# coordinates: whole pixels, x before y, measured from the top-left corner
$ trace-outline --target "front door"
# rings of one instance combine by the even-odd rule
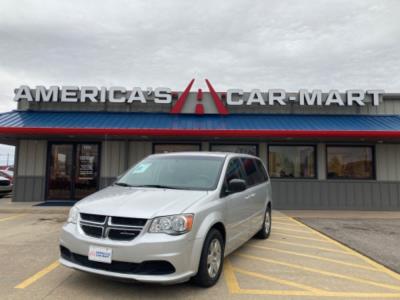
[[[225,200],[227,204],[227,252],[237,247],[248,239],[248,225],[247,227],[249,209],[248,208],[248,203],[246,199],[248,191],[247,190],[240,192],[226,195]],[[227,191],[228,183],[233,179],[246,179],[241,162],[239,158],[234,158],[229,161],[225,176],[223,189]]]
[[[78,200],[94,192],[98,189],[99,161],[99,145],[92,143],[55,143],[50,145],[50,154],[48,172],[47,195],[47,200]]]

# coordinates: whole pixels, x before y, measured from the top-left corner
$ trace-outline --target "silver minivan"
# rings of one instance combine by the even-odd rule
[[[219,279],[223,265],[223,258],[254,236],[263,239],[269,238],[271,230],[271,184],[265,167],[258,157],[243,154],[204,152],[189,152],[151,155],[141,161],[117,179],[114,184],[85,198],[77,203],[71,208],[67,222],[63,227],[60,239],[60,262],[68,267],[97,274],[146,282],[169,283],[183,282],[192,279],[196,284],[206,287],[214,285]]]

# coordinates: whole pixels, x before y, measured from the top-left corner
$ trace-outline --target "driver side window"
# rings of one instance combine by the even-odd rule
[[[235,179],[241,179],[246,180],[240,159],[238,158],[234,158],[230,160],[230,161],[227,168],[224,181],[223,190],[222,188],[223,195],[226,195],[228,190],[228,184],[230,180]]]

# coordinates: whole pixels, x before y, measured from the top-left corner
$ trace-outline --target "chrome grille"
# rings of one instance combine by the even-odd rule
[[[134,239],[141,231],[145,225],[147,221],[147,219],[130,218],[122,217],[105,216],[92,214],[80,213],[80,226],[83,232],[88,236],[98,238],[122,241],[129,241]]]
[[[84,221],[98,223],[104,224],[106,219],[106,216],[98,215],[95,214],[91,214],[81,213],[81,219]]]

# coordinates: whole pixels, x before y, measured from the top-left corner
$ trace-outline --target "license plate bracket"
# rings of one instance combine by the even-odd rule
[[[89,248],[88,257],[89,260],[99,262],[111,264],[112,260],[112,248],[96,246],[91,245]]]

